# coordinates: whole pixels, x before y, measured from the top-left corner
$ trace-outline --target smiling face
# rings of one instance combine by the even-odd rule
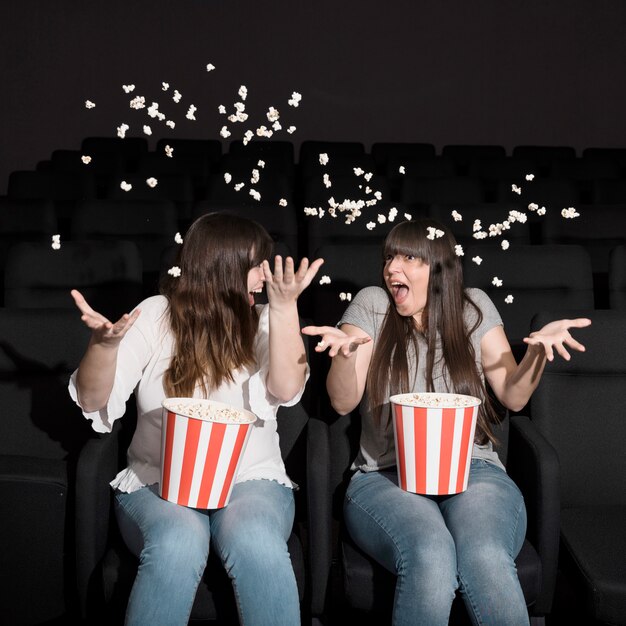
[[[424,260],[416,256],[398,253],[386,255],[383,273],[385,283],[393,299],[397,312],[404,317],[412,316],[420,324],[422,313],[427,303],[430,266]]]
[[[261,265],[257,265],[248,270],[247,281],[248,296],[250,307],[254,306],[255,302],[254,297],[254,293],[261,293],[262,291],[265,280],[263,271]]]

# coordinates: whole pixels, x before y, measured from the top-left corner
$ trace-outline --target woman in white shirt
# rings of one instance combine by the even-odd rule
[[[316,274],[323,260],[310,263],[304,258],[296,272],[293,259],[276,256],[273,275],[268,262],[273,242],[265,230],[253,221],[222,213],[202,216],[188,230],[176,262],[182,273],[163,282],[162,295],[149,298],[114,324],[92,309],[77,290],[71,292],[85,324],[93,331],[88,348],[70,382],[69,391],[97,432],[110,432],[113,422],[123,415],[126,401],[134,391],[137,407],[137,426],[128,453],[128,466],[114,479],[116,517],[126,544],[140,559],[126,614],[126,624],[187,624],[211,543],[232,580],[241,623],[273,626],[298,624],[300,619],[298,592],[286,542],[292,528],[294,512],[293,486],[283,466],[276,428],[276,409],[298,403],[309,373],[300,332],[297,299]],[[165,397],[205,397],[251,411],[257,415],[227,507],[203,511],[181,506],[159,498],[162,402]],[[254,294],[266,286],[268,305],[255,305]]]

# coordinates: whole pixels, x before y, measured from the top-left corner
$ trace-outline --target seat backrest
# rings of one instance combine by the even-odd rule
[[[623,485],[626,474],[626,458],[623,448],[626,437],[625,405],[626,374],[626,311],[597,310],[577,311],[558,309],[539,313],[531,322],[534,331],[552,319],[586,317],[592,319],[592,326],[572,331],[572,335],[586,347],[585,352],[571,351],[572,357],[570,362],[558,357],[547,364],[540,383],[531,400],[532,420],[556,450],[560,463],[562,508],[600,505],[626,506],[626,490]]]
[[[178,230],[177,211],[174,203],[167,200],[111,200],[99,199],[83,202],[77,208],[72,219],[72,240],[129,240],[136,244],[140,253],[144,272],[159,272],[162,251],[174,241],[175,234]]]
[[[616,247],[611,251],[609,261],[608,281],[609,287],[609,303],[611,309],[626,310],[626,245],[623,244]]]
[[[371,153],[379,173],[383,174],[389,171],[388,166],[389,162],[394,159],[433,159],[436,154],[435,145],[427,143],[395,142],[377,142],[372,144]]]
[[[466,247],[463,259],[465,286],[481,288],[490,296],[503,319],[504,329],[515,352],[523,348],[522,339],[528,335],[532,316],[542,310],[558,307],[576,309],[588,309],[594,307],[593,280],[589,255],[581,246],[567,245],[522,245],[512,246],[504,252],[499,245],[483,244]],[[493,278],[502,279],[502,286],[493,285]],[[505,298],[509,295],[513,296],[512,303],[506,303]],[[476,256],[483,260],[479,265],[473,260]]]
[[[67,387],[70,374],[78,365],[87,345],[90,333],[80,318],[79,310],[0,308],[0,454],[62,460],[77,454],[81,445],[90,434],[91,429],[68,394]]]
[[[427,208],[428,205],[439,203],[481,203],[486,200],[484,186],[478,178],[456,176],[452,178],[430,179],[419,179],[405,178],[402,182],[400,193],[400,199],[405,205]]]
[[[314,320],[316,325],[336,324],[352,298],[363,287],[381,284],[382,259],[380,243],[362,243],[356,244],[340,243],[324,245],[317,249],[312,257],[324,259],[324,263],[314,281],[303,294],[303,304],[311,302],[311,307],[305,314]],[[323,276],[330,277],[330,283],[321,283]],[[343,300],[341,294],[345,294]]]
[[[80,290],[92,307],[110,319],[117,319],[138,304],[142,295],[142,265],[137,245],[128,241],[63,241],[59,250],[53,250],[49,244],[19,243],[9,251],[5,271],[5,306],[15,308],[59,308],[76,309],[69,291],[74,288]]]

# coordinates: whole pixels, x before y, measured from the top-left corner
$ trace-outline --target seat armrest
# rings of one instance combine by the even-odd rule
[[[528,524],[527,537],[535,548],[540,558],[542,567],[542,587],[533,608],[535,614],[545,615],[550,612],[556,581],[560,528],[560,472],[557,452],[527,416],[511,416],[508,452],[507,472],[519,487],[524,497],[528,516]]]
[[[111,433],[101,435],[88,441],[82,448],[77,464],[75,522],[76,526],[76,564],[77,582],[81,615],[85,618],[91,590],[99,587],[92,579],[104,555],[109,529],[112,491],[109,482],[117,475],[119,464],[119,439],[120,423],[116,422]]]
[[[311,580],[311,614],[315,617],[320,617],[324,613],[332,556],[332,517],[330,487],[330,452],[329,429],[326,423],[316,418],[310,418],[308,422],[307,439],[307,483],[308,505],[309,557]]]

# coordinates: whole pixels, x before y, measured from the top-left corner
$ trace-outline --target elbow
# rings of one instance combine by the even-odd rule
[[[337,401],[331,397],[330,399],[331,407],[338,415],[343,416],[348,414],[352,412],[356,408],[357,404],[347,404],[344,399]]]

